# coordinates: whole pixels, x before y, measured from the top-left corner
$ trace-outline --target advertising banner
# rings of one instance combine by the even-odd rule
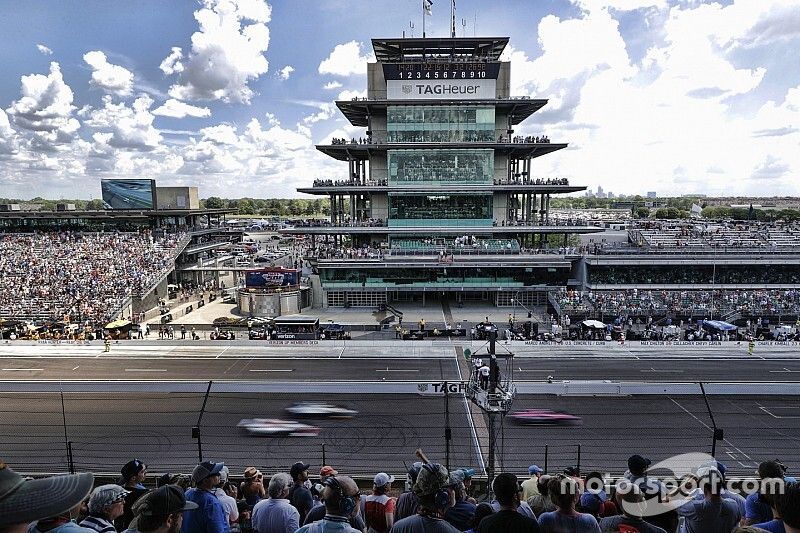
[[[458,79],[454,80],[387,80],[387,98],[391,100],[426,99],[454,99],[461,100],[496,99],[496,80],[465,80]]]
[[[289,286],[298,285],[300,277],[299,271],[295,269],[275,268],[267,268],[245,272],[245,277],[246,287],[251,288]]]

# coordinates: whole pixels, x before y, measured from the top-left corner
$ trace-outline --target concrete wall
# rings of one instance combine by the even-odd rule
[[[372,195],[372,200],[371,204],[372,208],[370,216],[372,218],[386,220],[388,219],[388,195],[384,193],[376,193]]]
[[[508,98],[510,95],[510,82],[511,78],[510,71],[510,62],[503,62],[500,66],[498,77],[496,84],[496,92],[497,98]]]
[[[199,195],[197,187],[156,187],[156,191],[157,209],[200,209]]]
[[[370,119],[369,128],[372,133],[373,140],[379,142],[386,142],[387,136],[387,116],[384,114],[377,114],[375,115],[370,115]]]
[[[367,75],[368,97],[370,99],[386,99],[387,95],[386,86],[386,82],[383,74],[383,70],[381,65],[377,63],[367,63]]]
[[[503,192],[496,192],[493,196],[493,219],[499,226],[502,220],[503,221],[507,219],[507,205],[508,197],[507,193]]]
[[[134,297],[132,300],[132,308],[134,313],[139,313],[147,311],[157,306],[159,298],[166,300],[168,296],[167,286],[168,282],[168,277],[165,277],[156,287],[153,291],[141,297]]]
[[[373,155],[372,154],[368,167],[368,177],[373,180],[384,180],[388,179],[388,158],[386,153],[378,153]]]

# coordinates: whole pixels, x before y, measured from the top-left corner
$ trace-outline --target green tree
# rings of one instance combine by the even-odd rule
[[[639,218],[640,219],[644,218],[648,218],[650,214],[650,209],[644,206],[640,206],[635,208],[634,213],[635,218]]]
[[[209,209],[219,209],[225,207],[225,201],[218,197],[213,196],[205,199],[205,207]]]

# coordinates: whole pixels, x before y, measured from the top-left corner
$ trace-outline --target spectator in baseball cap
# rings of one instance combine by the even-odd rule
[[[196,466],[192,473],[192,481],[196,486],[185,493],[186,500],[197,504],[198,508],[193,510],[187,510],[183,519],[181,531],[185,533],[192,533],[200,531],[211,533],[225,533],[229,532],[229,526],[225,518],[223,506],[219,500],[212,491],[220,482],[220,473],[224,467],[223,463],[204,461]]]
[[[290,502],[298,511],[300,515],[299,523],[303,524],[306,516],[313,507],[314,503],[312,494],[305,484],[308,479],[308,470],[311,465],[301,462],[295,462],[290,469],[290,474],[294,482],[290,490],[288,498]]]
[[[529,478],[521,483],[521,486],[523,490],[523,494],[522,498],[526,501],[533,496],[539,494],[538,483],[539,478],[544,470],[535,464],[528,467]]]
[[[32,522],[50,517],[61,522],[65,527],[55,527],[51,531],[80,531],[84,529],[71,522],[73,511],[79,507],[92,488],[93,482],[93,474],[85,473],[31,480],[27,480],[16,473],[0,460],[0,531],[7,533],[24,533],[29,530],[28,525]],[[39,531],[35,525],[30,531]]]
[[[125,498],[122,515],[114,520],[114,525],[118,532],[127,528],[133,517],[132,507],[135,502],[144,495],[148,493],[148,489],[143,484],[146,478],[147,472],[147,467],[145,463],[138,459],[134,459],[123,465],[120,471],[122,476],[122,487],[130,493]]]
[[[338,473],[333,467],[326,465],[321,468],[319,474],[321,484],[329,477],[338,475]]]
[[[407,476],[405,490],[399,497],[396,503],[395,510],[395,521],[398,521],[409,516],[416,514],[418,507],[418,499],[414,491],[412,490],[422,466],[422,462],[416,462],[407,470]]]
[[[239,517],[235,494],[231,495],[226,492],[225,487],[232,488],[236,490],[235,486],[228,483],[229,470],[227,466],[223,466],[219,473],[220,475],[220,482],[211,492],[219,499],[224,511],[226,522],[230,526],[238,521]]]
[[[535,533],[541,530],[535,519],[524,515],[518,511],[521,490],[516,475],[509,473],[502,473],[493,479],[492,486],[499,508],[495,513],[482,520],[478,528],[478,533],[511,532],[530,532]]]
[[[441,533],[456,533],[460,531],[443,519],[444,512],[448,506],[452,504],[451,496],[447,488],[450,483],[449,474],[446,468],[440,464],[428,462],[422,465],[413,488],[419,500],[418,513],[396,521],[392,529],[392,533],[420,533],[426,531]]]
[[[177,533],[181,531],[184,512],[198,509],[197,503],[186,501],[184,492],[180,487],[173,485],[164,485],[141,498],[133,506],[134,518],[130,526],[124,533]]]
[[[392,528],[394,521],[394,515],[396,500],[386,494],[390,491],[391,485],[395,477],[382,472],[375,475],[372,495],[365,497],[364,510],[364,519],[368,529],[368,533],[386,533]]]
[[[124,513],[124,501],[129,492],[120,486],[115,484],[97,486],[92,492],[88,504],[88,509],[89,515],[79,524],[83,527],[102,533],[117,533],[112,522]]]

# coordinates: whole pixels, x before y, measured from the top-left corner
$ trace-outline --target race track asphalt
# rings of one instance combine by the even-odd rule
[[[414,395],[297,395],[288,390],[285,394],[211,394],[201,423],[203,458],[224,461],[236,473],[253,464],[268,473],[283,470],[299,459],[318,467],[323,463],[323,444],[326,462],[346,473],[369,475],[381,470],[401,474],[414,459],[414,450],[420,446],[434,459],[445,462],[444,400]],[[523,473],[529,464],[536,463],[553,471],[577,465],[579,444],[581,469],[622,473],[627,457],[636,452],[658,461],[672,454],[694,451],[711,452],[711,423],[702,397],[692,396],[571,397],[519,395],[513,410],[537,407],[567,411],[583,418],[581,427],[537,427],[517,425],[508,418],[498,425],[499,469]],[[191,427],[197,425],[203,394],[93,393],[65,393],[66,440],[71,441],[75,464],[78,471],[113,472],[134,456],[150,464],[152,472],[189,472],[199,456],[197,442],[191,438]],[[717,455],[733,474],[751,473],[760,460],[780,458],[795,472],[800,468],[800,399],[796,396],[743,397],[713,396],[709,400],[718,426],[725,430],[725,440],[717,444]],[[0,393],[0,422],[3,460],[23,472],[65,471],[67,466],[65,438],[59,394]],[[283,410],[296,400],[328,400],[360,411],[350,420],[323,420],[311,422],[322,428],[318,437],[250,437],[235,427],[240,419],[254,417],[286,417]],[[450,461],[452,467],[481,467],[475,443],[476,436],[485,458],[488,437],[479,415],[474,430],[462,399],[450,398],[450,415],[453,432]]]

